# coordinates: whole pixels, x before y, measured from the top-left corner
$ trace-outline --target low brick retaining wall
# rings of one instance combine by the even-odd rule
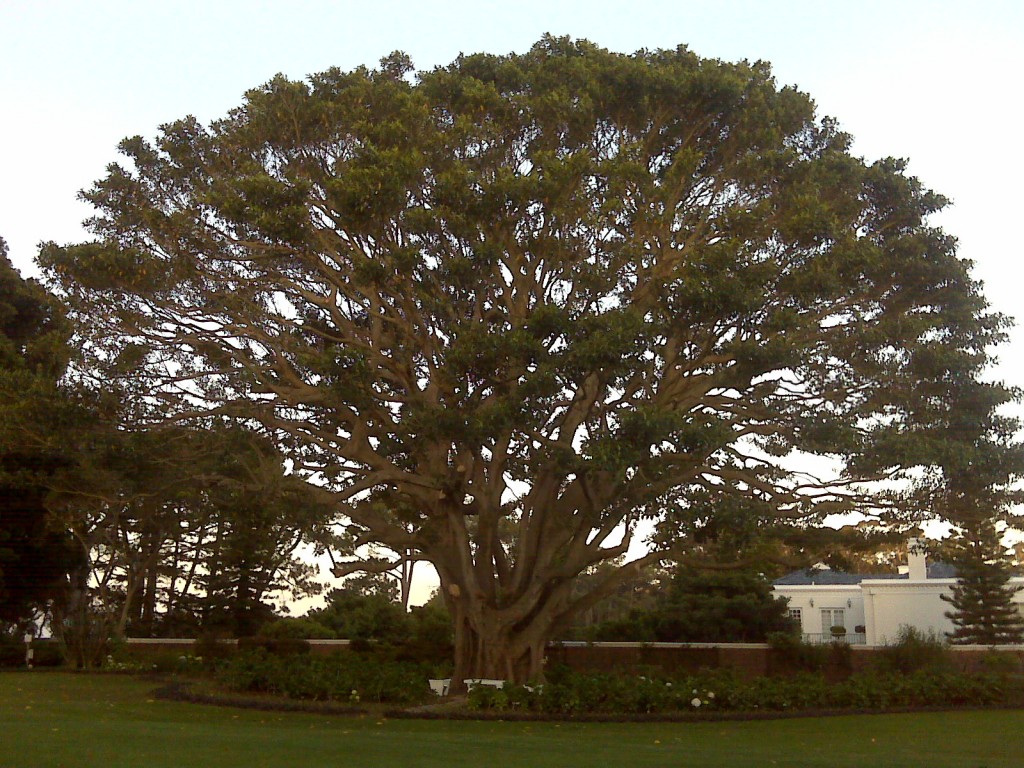
[[[197,641],[191,638],[127,638],[124,643],[137,657],[149,652],[156,654],[176,651],[183,655],[195,655],[194,646]],[[351,640],[335,640],[312,639],[304,641],[310,644],[310,653],[314,655],[329,655],[339,650],[348,650]],[[239,644],[237,639],[223,639],[215,642],[233,648]]]
[[[554,644],[547,649],[548,664],[562,664],[579,671],[639,670],[656,668],[668,674],[687,673],[709,668],[732,668],[744,678],[752,678],[768,674],[770,647],[763,644],[738,644],[610,643],[578,644],[574,643]]]
[[[669,674],[693,672],[702,669],[732,668],[741,678],[750,679],[785,670],[778,653],[766,644],[598,643],[565,643],[551,645],[547,650],[548,663],[560,663],[580,671],[640,670],[654,668]],[[1024,665],[1024,646],[999,646],[994,649],[984,646],[949,646],[950,659],[958,670],[971,672],[984,670],[993,649],[1017,658],[1018,664]],[[841,676],[841,672],[860,672],[869,669],[885,650],[886,646],[849,646],[849,669],[825,670]]]

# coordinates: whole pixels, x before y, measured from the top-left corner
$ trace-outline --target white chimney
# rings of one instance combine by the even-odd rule
[[[917,538],[908,538],[908,579],[912,581],[918,581],[927,579],[927,571],[925,549],[925,539]]]

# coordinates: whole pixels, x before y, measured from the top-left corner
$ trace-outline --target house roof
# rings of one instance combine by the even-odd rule
[[[876,575],[858,574],[849,573],[842,571],[827,569],[802,569],[788,574],[777,579],[772,584],[777,586],[790,585],[816,585],[821,586],[854,585],[859,584],[862,580],[876,577]],[[885,574],[880,578],[889,578]]]
[[[951,564],[942,562],[927,563],[927,577],[931,579],[946,578],[957,578],[957,571],[955,566]]]
[[[773,585],[780,586],[805,586],[809,585],[824,586],[856,585],[865,580],[885,580],[908,579],[908,574],[857,574],[822,568],[811,568],[792,572],[773,581]],[[956,578],[956,570],[953,565],[941,562],[927,563],[927,578],[932,579]]]

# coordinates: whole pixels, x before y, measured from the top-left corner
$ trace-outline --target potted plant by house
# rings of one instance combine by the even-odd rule
[[[845,626],[837,625],[831,627],[830,630],[833,640],[838,641],[845,639],[847,632]]]

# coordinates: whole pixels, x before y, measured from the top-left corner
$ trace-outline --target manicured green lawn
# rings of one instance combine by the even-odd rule
[[[528,766],[626,768],[645,766],[782,766],[940,768],[1016,767],[1024,764],[1024,711],[986,711],[741,722],[623,724],[582,724],[418,721],[271,713],[160,701],[149,695],[155,683],[126,677],[43,672],[0,674],[0,767],[80,766],[149,768],[195,766],[209,768],[427,766],[494,768]]]

